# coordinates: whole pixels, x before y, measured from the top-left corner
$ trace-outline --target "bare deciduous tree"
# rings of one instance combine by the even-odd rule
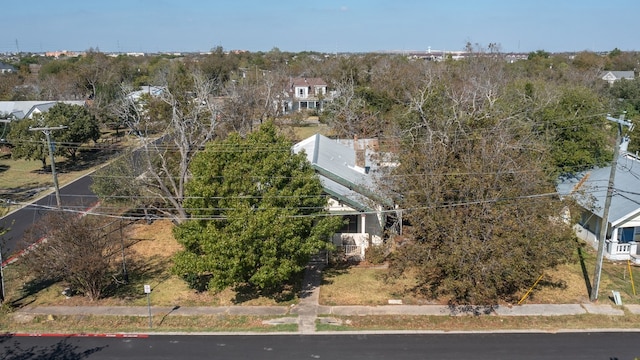
[[[75,214],[59,212],[55,212],[47,215],[28,232],[25,239],[28,244],[33,244],[42,239],[37,246],[31,248],[24,256],[24,262],[31,272],[40,279],[48,279],[56,281],[61,281],[72,289],[85,295],[92,301],[100,298],[107,289],[113,282],[113,275],[119,271],[118,262],[121,253],[120,242],[114,238],[115,234],[106,219],[92,216],[79,217]]]
[[[141,167],[136,182],[142,186],[141,194],[148,197],[147,206],[170,218],[176,223],[181,223],[189,216],[183,206],[185,186],[189,178],[189,165],[195,153],[203,148],[208,141],[214,138],[218,122],[219,111],[217,103],[211,98],[214,88],[214,81],[206,78],[199,71],[189,71],[182,68],[174,68],[161,76],[162,90],[157,99],[148,98],[143,102],[137,102],[123,94],[119,103],[113,110],[138,138],[141,144],[138,150],[133,152],[131,162]],[[105,197],[111,194],[100,194]]]

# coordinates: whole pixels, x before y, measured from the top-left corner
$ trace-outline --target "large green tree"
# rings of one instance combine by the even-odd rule
[[[640,118],[640,79],[635,79],[633,80],[624,80],[616,82],[608,89],[612,98],[611,100],[615,107],[615,110],[610,113],[616,117],[625,112],[626,119],[636,124]],[[640,131],[636,130],[626,133],[626,135],[630,137],[630,142],[628,147],[628,151],[634,153],[640,151]]]
[[[55,139],[60,145],[56,147],[58,154],[70,157],[72,161],[76,160],[77,153],[80,146],[90,141],[97,141],[100,137],[100,129],[98,121],[85,106],[75,105],[60,102],[55,105],[45,113],[45,123],[49,126],[66,126],[66,128],[58,132]]]
[[[196,155],[191,165],[192,181],[188,183],[186,204],[193,219],[175,228],[175,236],[184,248],[175,258],[174,272],[189,280],[193,287],[221,289],[231,286],[247,285],[273,293],[292,281],[302,271],[312,255],[322,249],[330,247],[329,236],[341,226],[341,218],[323,216],[326,202],[320,182],[304,154],[293,154],[290,142],[278,135],[275,127],[269,122],[244,138],[234,133],[226,139],[208,144],[205,150]]]
[[[44,125],[44,119],[40,116],[36,116],[31,119],[22,119],[18,121],[12,121],[9,133],[7,137],[8,142],[12,145],[11,152],[12,159],[40,160],[45,171],[47,170],[47,166],[46,162],[48,155],[48,150],[45,135],[39,131],[31,131],[30,128]]]
[[[570,86],[561,88],[558,97],[550,103],[535,116],[539,126],[539,134],[545,138],[551,146],[550,151],[555,166],[560,173],[574,173],[588,169],[594,166],[601,166],[611,161],[613,151],[610,145],[610,141],[613,137],[612,128],[605,119],[607,109],[603,101],[594,90],[581,86]]]
[[[416,90],[407,101],[408,112],[401,123],[403,147],[399,153],[398,166],[389,180],[397,193],[402,195],[399,200],[406,222],[405,235],[409,240],[392,255],[391,270],[393,274],[407,273],[416,274],[416,292],[430,298],[445,299],[452,303],[475,304],[493,304],[502,300],[513,301],[519,292],[528,287],[545,271],[570,259],[573,245],[570,225],[558,220],[563,204],[553,196],[553,162],[544,137],[537,136],[534,125],[520,106],[509,107],[503,104],[506,79],[501,71],[501,65],[484,57],[455,64],[456,74],[434,68],[425,74],[422,87]]]
[[[46,112],[34,114],[33,118],[20,119],[12,122],[7,139],[12,145],[12,159],[40,160],[46,171],[46,161],[49,155],[49,151],[45,135],[40,131],[35,131],[31,128],[66,126],[66,128],[52,131],[50,138],[54,145],[56,155],[69,157],[71,161],[75,161],[79,147],[89,141],[96,141],[100,136],[99,125],[94,116],[83,106],[61,103],[57,103]]]

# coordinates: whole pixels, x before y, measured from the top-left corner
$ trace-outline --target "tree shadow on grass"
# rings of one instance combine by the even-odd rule
[[[234,288],[235,294],[233,301],[234,304],[240,304],[263,297],[274,300],[278,303],[290,302],[295,299],[301,288],[303,273],[296,275],[291,281],[272,288],[262,289],[259,288],[250,284],[243,284],[239,285]]]
[[[0,173],[8,171],[10,168],[10,166],[2,164],[0,166]]]
[[[341,275],[348,273],[349,269],[358,265],[358,262],[348,261],[333,261],[327,266],[323,269],[322,274],[322,278],[321,285],[329,285],[333,283],[332,279]]]
[[[10,303],[14,307],[23,307],[33,302],[33,299],[29,300],[28,299],[42,291],[52,286],[58,282],[53,279],[33,279],[23,284],[22,289],[21,296]]]
[[[112,158],[117,153],[115,149],[80,149],[75,160],[67,159],[56,163],[59,172],[63,173],[77,171],[83,171],[104,163]]]
[[[125,283],[121,273],[115,280],[112,287],[109,292],[104,295],[128,300],[140,299],[146,296],[141,290],[144,284],[153,279],[153,287],[154,287],[168,280],[171,276],[169,269],[170,265],[170,260],[165,258],[158,257],[154,257],[146,260],[132,259],[126,259],[126,265],[128,276],[128,282]]]
[[[591,282],[586,265],[585,258],[584,250],[580,243],[578,245],[577,250],[580,264],[587,291],[587,294],[590,295],[592,291]]]
[[[543,288],[561,289],[566,289],[568,286],[566,282],[567,281],[562,280],[554,281],[544,279],[539,282],[539,286]]]

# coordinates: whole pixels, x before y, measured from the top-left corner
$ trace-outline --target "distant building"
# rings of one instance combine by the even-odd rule
[[[139,89],[127,94],[127,97],[137,102],[144,95],[148,95],[151,97],[157,97],[161,95],[166,91],[166,88],[158,86],[150,86],[146,85],[139,88]]]
[[[602,73],[601,73],[600,77],[601,79],[606,81],[611,85],[617,81],[624,79],[627,80],[634,80],[635,76],[635,75],[634,71],[607,71]]]
[[[311,110],[322,111],[324,104],[324,102],[332,100],[334,94],[329,92],[327,83],[321,78],[296,77],[290,80],[289,87],[286,91],[286,99],[283,105],[283,111],[286,113],[305,110]]]
[[[0,73],[4,74],[7,73],[11,73],[16,72],[16,71],[15,67],[11,66],[11,65],[0,62]]]
[[[60,102],[73,105],[85,106],[85,101],[0,101],[0,117],[5,118],[13,118],[17,120],[28,118],[32,118],[34,114],[43,113],[47,112],[51,107]]]
[[[83,53],[76,52],[65,50],[61,50],[63,51],[55,51],[45,52],[45,56],[48,57],[52,57],[56,58],[63,57],[77,57],[83,55]]]

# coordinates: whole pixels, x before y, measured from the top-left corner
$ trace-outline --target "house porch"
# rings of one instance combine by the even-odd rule
[[[604,257],[610,260],[619,261],[630,260],[632,263],[640,265],[640,255],[638,252],[638,244],[633,237],[633,239],[626,239],[624,233],[628,234],[628,230],[625,231],[626,228],[614,228],[611,233],[611,238],[605,240]],[[576,236],[592,246],[594,249],[598,249],[598,235],[580,225],[575,225]]]

